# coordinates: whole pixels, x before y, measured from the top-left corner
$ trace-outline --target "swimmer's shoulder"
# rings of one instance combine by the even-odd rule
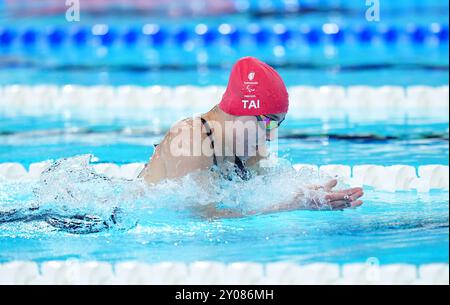
[[[185,119],[178,121],[174,124],[171,127],[165,136],[161,143],[165,142],[170,144],[170,141],[175,138],[179,136],[189,136],[192,140],[192,132],[196,132],[195,131],[196,128],[200,128],[200,131],[203,125],[202,124],[200,117],[190,117]],[[202,132],[202,138],[204,138],[204,134]]]
[[[184,146],[180,144],[182,138],[186,137],[192,140],[192,132],[196,118],[187,118],[174,123],[161,142],[155,148],[153,155],[140,176],[153,183],[166,179],[176,178],[199,169],[203,169],[205,165],[209,165],[208,160],[201,156],[196,157],[192,155],[191,149],[191,145]],[[201,124],[199,117],[198,119],[199,123]]]
[[[178,121],[171,126],[169,130],[165,136],[163,141],[166,140],[170,140],[175,137],[182,134],[184,132],[190,132],[194,124],[194,119],[192,118],[187,118],[182,120]]]
[[[167,165],[173,162],[173,158],[170,152],[170,146],[173,139],[182,134],[186,128],[190,128],[192,119],[191,120],[187,119],[181,120],[172,125],[170,129],[159,143],[155,145],[154,151],[149,161],[139,175],[139,177],[144,178],[148,182],[155,183],[167,178],[168,174],[168,170]]]

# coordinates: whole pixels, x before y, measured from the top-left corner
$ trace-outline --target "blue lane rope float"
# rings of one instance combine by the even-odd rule
[[[183,46],[186,42],[191,41],[205,45],[212,45],[220,41],[235,46],[245,42],[252,42],[258,45],[266,45],[271,43],[286,44],[293,42],[300,42],[312,45],[316,45],[325,43],[342,44],[350,40],[363,45],[372,43],[376,39],[386,44],[393,44],[406,41],[414,44],[422,45],[433,39],[435,46],[448,44],[449,38],[449,30],[448,25],[435,23],[428,25],[409,25],[402,27],[385,25],[371,26],[364,25],[348,27],[332,23],[313,26],[290,26],[282,24],[262,25],[257,23],[238,27],[228,24],[223,24],[216,26],[201,24],[190,27],[184,26],[174,27],[151,24],[122,28],[99,24],[91,26],[53,27],[49,29],[29,27],[25,29],[18,29],[11,27],[0,27],[0,47],[9,47],[16,44],[31,46],[42,41],[52,47],[56,47],[68,42],[77,46],[88,45],[95,45],[112,46],[119,43],[129,46],[142,42],[155,46],[159,46],[169,42],[175,45]]]
[[[71,33],[70,32],[71,38],[75,44],[80,46],[81,45],[86,44],[87,40],[88,40],[89,32],[87,28],[83,27],[73,27]]]
[[[27,29],[22,33],[21,38],[24,45],[32,45],[36,43],[38,34],[36,30],[32,29]]]
[[[124,33],[122,37],[124,41],[127,45],[135,45],[139,39],[140,34],[138,29],[133,27],[125,30]]]
[[[60,28],[52,28],[47,34],[47,38],[50,45],[56,46],[60,45],[64,42],[67,37],[66,31]]]
[[[7,46],[9,45],[15,40],[17,33],[15,33],[12,29],[6,28],[1,28],[0,26],[0,45],[3,46]]]
[[[381,27],[380,30],[380,34],[383,40],[387,42],[388,43],[393,43],[398,40],[399,33],[396,27]]]

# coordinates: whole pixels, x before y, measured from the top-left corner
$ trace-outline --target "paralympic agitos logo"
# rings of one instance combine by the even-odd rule
[[[256,98],[255,92],[257,91],[256,87],[259,83],[256,81],[254,81],[256,74],[255,72],[250,72],[247,77],[249,81],[244,81],[244,85],[247,92],[248,93],[243,96],[247,99],[243,99],[241,100],[243,107],[243,109],[259,109],[260,107],[260,100]]]

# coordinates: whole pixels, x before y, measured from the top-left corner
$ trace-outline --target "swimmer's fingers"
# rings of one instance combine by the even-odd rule
[[[362,205],[363,203],[363,201],[361,200],[357,200],[353,202],[352,201],[351,206],[352,208],[356,208]]]
[[[343,200],[338,200],[329,203],[329,208],[332,210],[342,210],[349,207],[350,205],[350,203]]]
[[[333,179],[331,180],[324,185],[324,187],[323,187],[325,191],[331,191],[337,184],[337,180],[335,179]]]
[[[347,197],[346,193],[342,193],[340,192],[338,193],[332,193],[328,194],[325,196],[325,200],[330,203],[334,202],[335,201],[345,201],[346,195]]]
[[[349,196],[353,196],[353,195],[361,193],[362,195],[363,193],[363,189],[360,187],[353,187],[355,188],[351,188],[344,190],[338,192],[340,192],[348,194]]]
[[[362,205],[364,203],[360,200],[358,200],[350,202],[343,200],[337,200],[339,201],[334,201],[329,203],[330,208],[333,210],[342,210],[348,208],[356,208]]]
[[[310,189],[317,190],[323,190],[329,192],[337,185],[337,181],[338,180],[335,179],[331,180],[324,185],[313,185],[309,187]]]
[[[329,202],[340,200],[349,201],[351,202],[356,200],[363,196],[363,190],[360,188],[353,188],[355,189],[351,189],[344,191],[333,193],[331,193],[325,196],[325,200]]]
[[[361,190],[351,196],[355,199],[353,200],[355,200],[360,198],[364,196],[364,192],[361,188]]]
[[[344,200],[348,195],[348,200],[351,201],[355,201],[363,196],[364,194],[363,190],[360,188],[353,188],[355,189],[350,189],[345,191],[339,192],[344,194]]]
[[[363,190],[360,188],[354,192],[349,195],[349,197],[351,201],[355,201],[362,197],[364,194]]]

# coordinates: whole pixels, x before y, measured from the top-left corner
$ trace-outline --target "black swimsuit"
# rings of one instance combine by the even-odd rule
[[[234,170],[237,176],[243,180],[249,180],[251,177],[251,173],[246,167],[244,163],[239,157],[235,155],[234,164]],[[217,168],[218,164],[218,163],[214,148],[214,140],[212,136],[212,131],[208,123],[205,119],[201,117],[201,121],[206,130],[206,134],[209,138],[211,143],[211,147],[213,151],[213,162],[214,168]],[[226,175],[221,174],[223,175],[222,176],[229,180],[233,179],[232,178]]]

